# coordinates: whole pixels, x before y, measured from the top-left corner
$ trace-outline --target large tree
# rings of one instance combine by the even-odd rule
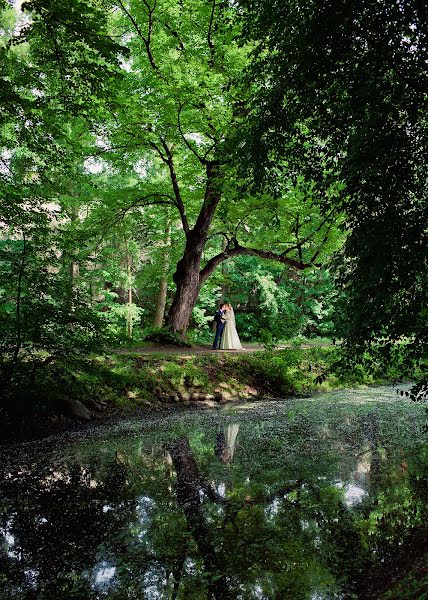
[[[115,187],[118,173],[140,166],[143,176],[137,186],[117,190],[117,206],[108,205],[114,220],[130,211],[156,206],[164,216],[175,210],[182,231],[181,254],[174,273],[176,291],[166,321],[173,331],[184,333],[202,285],[218,265],[231,257],[248,254],[279,261],[300,270],[309,267],[319,258],[322,244],[328,241],[332,225],[332,215],[321,217],[316,209],[311,212],[310,206],[313,193],[310,183],[282,181],[275,196],[249,193],[233,165],[233,145],[247,113],[245,88],[239,83],[241,73],[248,61],[248,48],[239,46],[240,27],[237,10],[231,3],[215,1],[159,1],[155,2],[112,2],[111,36],[120,36],[128,54],[123,63],[124,77],[112,87],[109,111],[100,115],[99,124],[93,128],[98,144],[92,152],[112,169],[111,188]],[[299,198],[303,203],[303,213],[295,208]],[[64,15],[56,15],[59,25],[64,22]]]
[[[248,245],[251,236],[245,235],[246,220],[263,206],[271,227],[273,213],[278,212],[279,204],[265,197],[251,198],[238,180],[231,164],[230,138],[232,133],[241,126],[246,113],[244,88],[237,84],[240,73],[247,63],[248,49],[238,47],[240,28],[235,7],[226,2],[167,2],[117,2],[121,17],[118,25],[126,30],[130,57],[119,103],[113,114],[120,126],[109,134],[113,152],[133,153],[134,160],[143,156],[146,163],[157,165],[157,170],[167,175],[163,182],[148,179],[143,185],[138,198],[133,193],[133,203],[142,206],[150,204],[170,205],[177,210],[184,236],[183,251],[174,274],[176,290],[167,321],[173,331],[185,332],[201,287],[213,270],[223,261],[242,254],[255,254],[263,258],[275,259],[299,269],[310,266],[318,254],[311,244],[307,257],[298,251],[304,245],[301,239],[293,239],[289,244],[268,245]],[[224,231],[225,212],[230,204],[241,206],[241,214],[236,217],[234,231]],[[211,253],[208,241],[219,234],[227,243],[203,265],[203,255],[206,250]],[[321,224],[319,220],[313,229],[324,234],[329,222],[326,218]],[[240,222],[241,228],[236,228],[236,221]]]

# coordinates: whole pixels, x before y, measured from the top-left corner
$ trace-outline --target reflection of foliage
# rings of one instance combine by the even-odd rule
[[[90,600],[106,595],[114,600],[157,593],[168,597],[207,599],[208,587],[220,565],[226,593],[215,592],[215,598],[236,597],[238,589],[247,599],[257,593],[267,597],[309,598],[316,594],[362,594],[367,584],[367,573],[386,568],[401,546],[406,547],[425,526],[427,491],[422,483],[427,471],[427,454],[418,441],[423,412],[418,405],[376,404],[353,403],[350,396],[346,404],[322,401],[277,404],[243,416],[210,418],[194,416],[194,422],[177,419],[170,428],[144,427],[143,438],[118,434],[69,444],[64,456],[54,466],[32,459],[32,475],[23,468],[25,457],[13,456],[1,485],[4,518],[2,566],[10,581],[2,584],[3,598],[20,597],[19,586],[29,592],[32,584],[39,599],[48,598],[56,584],[56,598],[86,597]],[[231,423],[239,423],[232,460],[223,462],[216,453],[216,430],[228,435]],[[211,562],[193,529],[192,514],[183,503],[189,493],[215,555]],[[104,582],[95,576],[109,567],[111,574]],[[177,502],[178,484],[181,477],[181,500]],[[356,489],[361,496],[349,496]],[[111,462],[116,448],[116,463]]]
[[[121,520],[121,511],[105,511],[105,505],[131,507],[135,501],[129,505],[123,468],[113,466],[104,472],[102,479],[92,479],[96,463],[84,469],[76,463],[69,466],[45,467],[40,463],[36,474],[14,482],[6,479],[3,483],[3,495],[20,494],[23,511],[13,512],[5,518],[2,532],[8,542],[9,550],[2,557],[2,572],[6,574],[8,583],[3,585],[3,598],[18,597],[23,584],[30,587],[36,585],[39,599],[75,597],[74,593],[89,598],[94,597],[91,587],[90,572],[78,577],[77,573],[96,563],[100,546],[107,543],[111,537],[117,535],[124,524]],[[128,512],[122,509],[122,515]]]

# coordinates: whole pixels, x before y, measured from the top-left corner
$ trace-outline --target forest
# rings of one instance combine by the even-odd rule
[[[0,364],[6,400],[14,405],[16,397],[33,393],[45,371],[107,348],[136,347],[152,342],[181,345],[210,342],[212,318],[220,300],[234,303],[241,340],[272,347],[284,341],[317,339],[341,340],[336,363],[340,369],[385,369],[397,359],[405,374],[417,372],[423,391],[427,341],[426,64],[427,20],[421,2],[385,5],[347,1],[340,8],[316,2],[246,2],[163,0],[135,2],[9,2],[1,1],[0,175],[1,179],[0,302]]]
[[[36,367],[98,348],[132,345],[149,338],[173,343],[207,341],[214,312],[222,299],[233,303],[242,340],[273,344],[286,340],[318,337],[343,340],[344,362],[357,363],[371,352],[388,361],[400,345],[409,360],[423,361],[426,347],[427,219],[426,184],[426,15],[420,2],[383,6],[368,1],[360,12],[356,3],[321,7],[312,1],[283,3],[202,1],[72,2],[1,3],[1,47],[1,366],[7,388],[12,389],[29,357]]]
[[[0,0],[0,437],[0,596],[7,599],[254,599],[423,599],[427,584],[427,533],[428,255],[427,140],[428,12],[422,0],[340,0]]]

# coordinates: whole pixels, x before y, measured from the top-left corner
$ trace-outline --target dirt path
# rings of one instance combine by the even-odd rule
[[[255,343],[245,343],[244,347],[240,350],[213,350],[211,345],[207,344],[202,344],[193,346],[190,348],[182,348],[168,345],[164,345],[137,347],[129,349],[119,349],[115,351],[119,354],[133,354],[148,355],[158,353],[176,355],[192,355],[220,353],[229,354],[242,354],[250,352],[258,352],[264,350],[263,346]],[[300,345],[299,348],[306,349],[321,347],[327,347],[331,344],[321,343],[309,343]],[[273,349],[275,350],[279,350],[293,347],[291,344],[280,344]]]

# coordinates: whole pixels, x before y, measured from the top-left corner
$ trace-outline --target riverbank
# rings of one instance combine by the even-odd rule
[[[287,398],[308,395],[337,388],[390,383],[398,379],[394,371],[377,378],[361,371],[344,375],[335,371],[334,364],[337,358],[337,349],[330,347],[312,348],[288,348],[271,351],[259,351],[235,353],[213,352],[196,352],[192,349],[183,349],[179,352],[113,352],[74,359],[66,363],[58,362],[47,365],[36,373],[31,386],[22,387],[19,398],[10,402],[1,432],[4,438],[42,436],[58,430],[73,429],[83,422],[102,422],[108,419],[188,406],[214,406],[221,403],[253,400],[259,398]]]

